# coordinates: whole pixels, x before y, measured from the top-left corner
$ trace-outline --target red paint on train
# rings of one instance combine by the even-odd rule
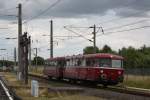
[[[99,53],[97,54],[79,55],[74,56],[60,57],[49,59],[47,59],[45,63],[46,65],[44,69],[44,74],[49,77],[64,78],[78,80],[87,81],[91,81],[103,84],[111,85],[116,84],[123,81],[124,72],[123,67],[123,57],[116,55],[103,53]]]

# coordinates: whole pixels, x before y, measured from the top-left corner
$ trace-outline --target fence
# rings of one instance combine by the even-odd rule
[[[150,75],[150,68],[125,68],[125,74],[134,75],[146,75],[146,76]]]

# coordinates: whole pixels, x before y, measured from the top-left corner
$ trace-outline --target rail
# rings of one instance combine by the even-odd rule
[[[150,90],[146,89],[143,89],[131,87],[124,87],[112,86],[108,86],[108,88],[98,87],[91,87],[94,88],[98,88],[112,91],[122,93],[136,95],[148,97],[150,97]],[[46,77],[42,76],[35,75],[33,74],[29,74],[30,77],[33,77],[41,79],[48,80]]]
[[[0,76],[0,84],[1,88],[5,91],[2,92],[6,95],[4,96],[8,96],[4,98],[8,98],[6,99],[1,99],[4,100],[23,100],[18,96],[17,96],[13,90],[9,87],[7,85],[5,80],[4,80],[2,76]],[[4,92],[5,92],[6,93],[4,93]]]
[[[4,100],[14,100],[10,94],[9,91],[2,81],[0,79],[0,91],[1,89],[0,93],[0,97]]]

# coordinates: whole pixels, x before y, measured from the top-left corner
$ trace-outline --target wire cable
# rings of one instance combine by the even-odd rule
[[[97,35],[97,38],[99,36],[111,34],[116,33],[124,32],[136,30],[141,29],[150,28],[150,26],[144,26],[140,27],[134,28],[123,30],[112,32],[107,32],[104,34]]]
[[[129,16],[123,17],[115,18],[105,21],[103,21],[97,24],[102,24],[109,23],[115,21],[121,20],[124,19],[137,15],[145,13],[145,12],[150,10],[149,8],[144,11],[140,12],[136,12],[128,15]]]
[[[133,25],[140,23],[142,23],[148,21],[147,18],[146,20],[142,20],[130,23],[119,26],[114,27],[105,29],[105,32],[107,30],[111,30],[119,28],[125,27]]]
[[[25,23],[27,23],[41,16],[49,10],[56,6],[59,2],[60,3],[61,0],[57,0],[56,2],[50,5],[50,6],[40,13],[38,15],[34,16],[28,20],[24,22],[23,21],[23,25]]]
[[[11,7],[13,8],[6,8],[0,9],[0,11],[7,11],[16,9],[16,7]]]
[[[89,42],[94,42],[90,39],[89,39],[82,35],[76,32],[71,30],[66,27],[64,27],[64,28],[73,33],[85,39],[86,40],[91,41]]]

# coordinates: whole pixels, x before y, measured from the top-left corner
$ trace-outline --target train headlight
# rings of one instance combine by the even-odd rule
[[[118,71],[119,76],[121,73],[121,71]]]
[[[103,70],[101,70],[100,73],[103,73]]]

